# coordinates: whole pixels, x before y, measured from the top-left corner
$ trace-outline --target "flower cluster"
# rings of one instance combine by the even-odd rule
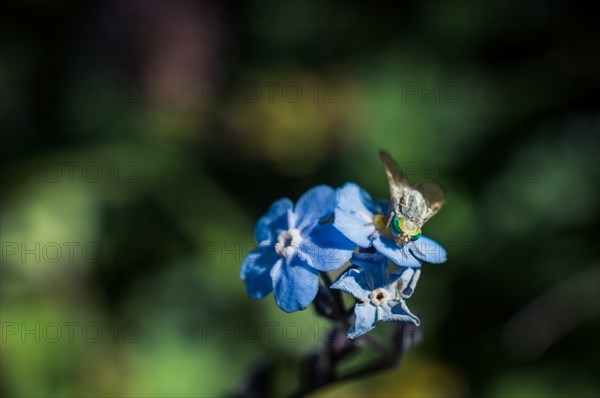
[[[328,288],[346,292],[356,299],[353,324],[348,331],[348,338],[355,338],[369,332],[378,322],[401,321],[419,325],[419,319],[408,309],[405,300],[412,295],[419,277],[422,262],[439,263],[446,261],[446,251],[437,242],[420,234],[407,242],[399,239],[394,232],[387,203],[373,201],[368,193],[354,183],[348,183],[336,190],[324,185],[313,188],[300,197],[296,205],[286,198],[276,201],[256,225],[256,239],[259,247],[250,253],[243,263],[240,275],[245,282],[248,295],[255,299],[260,299],[273,292],[278,306],[287,313],[305,309],[316,298],[319,287],[319,274],[337,270],[349,263],[349,268]],[[393,266],[388,272],[390,261]]]

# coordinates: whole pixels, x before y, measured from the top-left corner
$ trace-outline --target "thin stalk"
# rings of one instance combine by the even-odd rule
[[[345,327],[349,326],[348,325],[348,319],[347,314],[340,291],[336,289],[330,289],[330,287],[333,283],[328,273],[321,270],[319,273],[327,290],[333,299],[334,303],[334,312],[336,320],[340,321]]]

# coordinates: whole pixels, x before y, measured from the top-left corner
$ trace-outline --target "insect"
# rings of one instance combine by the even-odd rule
[[[386,229],[390,227],[398,245],[403,245],[420,238],[423,225],[437,213],[445,202],[445,191],[439,183],[434,181],[423,181],[414,186],[410,182],[397,163],[386,151],[380,150],[380,157],[387,175],[389,186],[389,202]]]

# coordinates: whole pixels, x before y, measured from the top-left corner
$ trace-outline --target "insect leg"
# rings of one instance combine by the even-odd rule
[[[390,225],[393,218],[394,218],[395,214],[395,213],[396,212],[392,211],[389,216],[388,220],[386,224],[385,229],[389,228]]]
[[[416,252],[417,251],[421,256],[421,257],[425,257],[424,255],[418,248],[414,243],[412,246]]]

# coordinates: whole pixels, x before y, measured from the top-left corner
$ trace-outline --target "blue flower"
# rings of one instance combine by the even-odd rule
[[[396,270],[390,273],[390,280],[395,280],[396,288],[397,293],[404,299],[409,298],[413,293],[421,273],[421,269],[412,267],[401,266]],[[384,271],[387,268],[388,258],[379,253],[355,252],[350,261],[353,264],[368,272],[379,271],[379,267],[383,267]]]
[[[420,260],[432,263],[444,263],[447,258],[446,250],[436,241],[424,236],[401,245],[398,244],[390,229],[386,224],[387,204],[377,203],[373,201],[368,193],[354,183],[347,183],[337,191],[337,201],[335,212],[334,226],[349,239],[362,248],[374,247],[380,253],[384,255],[400,266],[417,267],[421,266]]]
[[[404,267],[398,271],[386,275],[386,271],[388,260],[379,254],[373,255],[361,253],[351,261],[359,263],[360,269],[353,268],[345,272],[331,287],[349,293],[359,301],[354,308],[355,321],[347,333],[348,338],[354,339],[366,333],[375,327],[377,323],[395,321],[412,323],[419,326],[420,321],[407,307],[404,299],[411,295],[418,278],[414,276],[420,271],[409,267]]]
[[[337,269],[349,260],[356,245],[336,230],[328,219],[332,216],[335,205],[335,192],[331,187],[323,185],[310,189],[299,199],[295,207],[290,199],[285,198],[276,201],[256,225],[256,237],[259,247],[248,255],[241,268],[240,277],[245,281],[248,295],[254,299],[261,299],[273,291],[277,305],[287,313],[305,309],[313,300],[317,294],[319,281],[318,271],[329,271]]]

